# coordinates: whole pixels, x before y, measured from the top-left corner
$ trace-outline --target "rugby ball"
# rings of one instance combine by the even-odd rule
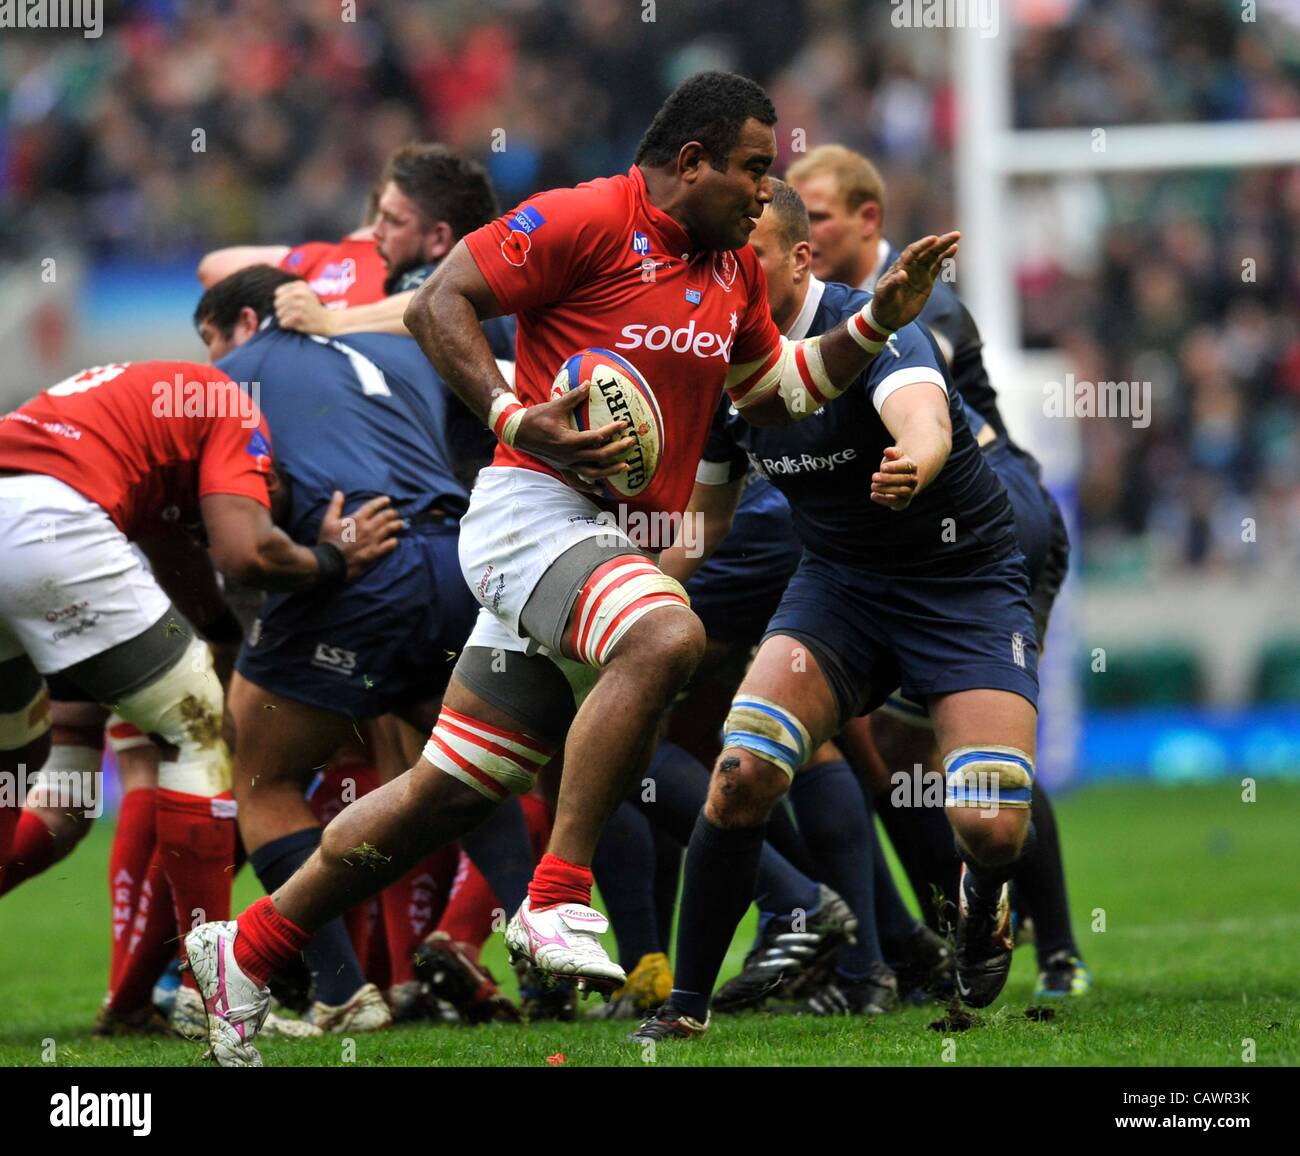
[[[550,396],[553,400],[589,381],[592,387],[586,401],[570,413],[571,420],[577,429],[599,428],[614,421],[623,420],[629,423],[624,435],[634,437],[634,444],[621,457],[630,466],[627,472],[603,480],[602,485],[612,497],[636,497],[648,488],[659,465],[664,435],[662,416],[656,399],[647,381],[637,369],[623,357],[606,349],[592,348],[580,351],[567,359],[554,380]]]

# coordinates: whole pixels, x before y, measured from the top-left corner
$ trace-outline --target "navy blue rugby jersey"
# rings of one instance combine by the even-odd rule
[[[286,530],[297,542],[314,543],[325,510],[335,488],[346,493],[346,512],[375,496],[388,495],[407,516],[436,505],[449,514],[460,515],[468,505],[468,486],[456,473],[461,454],[457,430],[473,423],[488,455],[495,439],[464,409],[410,337],[363,333],[324,340],[283,329],[271,319],[252,340],[219,360],[216,364],[246,389],[257,382],[257,400],[270,428],[277,470],[290,482],[291,510]]]
[[[906,325],[848,390],[801,422],[774,430],[753,428],[723,399],[699,471],[700,480],[714,483],[740,476],[750,465],[789,499],[798,535],[809,550],[831,560],[883,573],[961,573],[985,561],[1017,551],[1012,511],[1004,487],[986,463],[967,422],[963,405],[932,336],[918,324]],[[951,454],[940,473],[904,511],[896,512],[869,500],[871,478],[894,439],[880,418],[879,409],[894,390],[916,382],[931,382],[947,394],[953,437]],[[865,304],[870,295],[838,283],[822,283],[813,277],[803,309],[787,335],[794,339],[826,333]]]

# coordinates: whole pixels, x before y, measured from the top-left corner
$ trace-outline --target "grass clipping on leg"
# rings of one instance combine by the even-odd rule
[[[392,857],[383,855],[377,848],[367,842],[363,842],[353,848],[343,857],[343,861],[350,866],[359,866],[368,867],[374,870],[390,862]]]

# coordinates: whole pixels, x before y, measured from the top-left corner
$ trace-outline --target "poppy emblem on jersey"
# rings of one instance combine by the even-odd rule
[[[738,272],[738,262],[733,251],[721,251],[714,254],[712,273],[713,278],[726,292],[730,292],[735,282]]]
[[[526,233],[512,230],[501,244],[501,252],[506,261],[513,266],[522,267],[526,262],[531,246],[531,237]]]

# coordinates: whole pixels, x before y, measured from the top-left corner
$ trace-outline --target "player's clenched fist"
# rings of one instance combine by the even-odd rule
[[[951,232],[941,236],[928,236],[910,244],[877,282],[871,306],[875,319],[889,330],[895,331],[918,317],[928,298],[944,261],[956,255],[960,233]]]
[[[280,286],[276,289],[274,301],[277,320],[281,327],[301,332],[331,336],[330,313],[307,283],[303,281],[294,281]]]
[[[571,419],[572,412],[587,400],[591,384],[585,381],[580,387],[569,391],[557,399],[527,407],[515,434],[513,446],[587,483],[626,471],[627,464],[617,459],[634,445],[632,437],[618,437],[629,423],[619,420],[593,430],[577,430]]]
[[[871,476],[870,500],[896,511],[906,509],[915,495],[919,480],[917,463],[896,446],[885,447],[879,470]]]
[[[344,493],[335,491],[321,523],[318,543],[335,547],[342,553],[346,566],[346,578],[350,582],[373,563],[397,548],[397,534],[407,525],[391,504],[391,498],[387,496],[374,497],[347,516],[343,516]]]

